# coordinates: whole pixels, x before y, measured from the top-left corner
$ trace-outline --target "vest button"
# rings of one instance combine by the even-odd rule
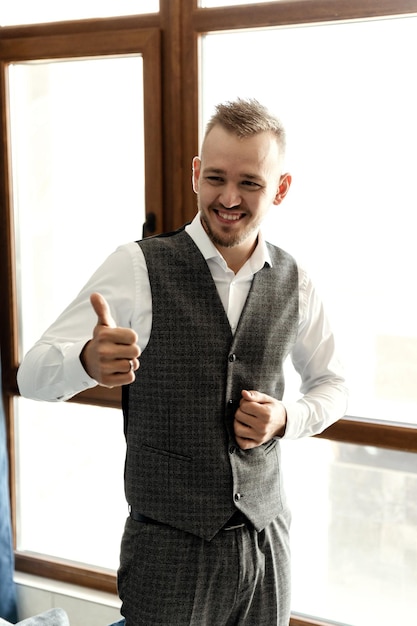
[[[236,354],[232,353],[233,354],[230,354],[228,358],[229,358],[229,362],[233,362],[237,360]]]
[[[243,496],[239,493],[235,493],[234,495],[234,499],[237,503],[242,497]]]

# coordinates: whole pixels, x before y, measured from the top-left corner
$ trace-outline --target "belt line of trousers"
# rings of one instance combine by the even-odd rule
[[[262,532],[246,526],[230,531],[220,531],[212,540],[208,541],[168,526],[137,522],[129,517],[126,523],[121,550],[121,560],[118,576],[119,595],[122,601],[121,613],[126,618],[126,626],[272,626],[288,626],[290,613],[290,557],[288,533],[289,520],[287,514],[282,514]]]

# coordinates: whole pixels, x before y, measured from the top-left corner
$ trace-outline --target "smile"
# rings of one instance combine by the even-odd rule
[[[242,214],[234,214],[230,213],[222,212],[218,210],[217,213],[219,216],[221,218],[228,221],[237,221],[242,218]]]

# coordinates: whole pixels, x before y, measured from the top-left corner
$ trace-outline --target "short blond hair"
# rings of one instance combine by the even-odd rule
[[[239,98],[234,101],[229,101],[218,104],[215,108],[215,112],[210,119],[206,127],[204,139],[213,127],[217,125],[221,126],[226,130],[233,133],[240,138],[245,138],[262,132],[269,131],[276,137],[282,157],[284,155],[286,146],[286,133],[283,125],[279,118],[274,115],[263,105],[255,99],[241,99]]]

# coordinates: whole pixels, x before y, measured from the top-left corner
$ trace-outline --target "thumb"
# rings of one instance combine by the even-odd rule
[[[99,325],[107,326],[111,328],[115,328],[116,324],[111,314],[109,305],[104,297],[99,293],[93,293],[90,297],[90,301],[93,308],[98,318],[97,323]]]
[[[242,390],[241,394],[243,399],[249,401],[255,402],[262,403],[266,401],[267,396],[261,392],[254,390]]]

